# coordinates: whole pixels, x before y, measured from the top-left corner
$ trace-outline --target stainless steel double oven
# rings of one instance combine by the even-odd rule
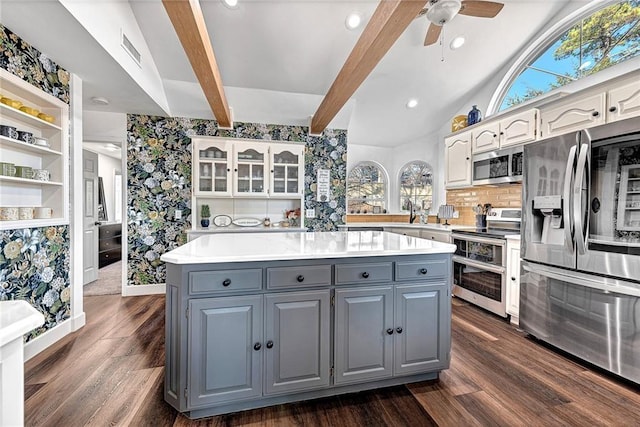
[[[473,303],[502,317],[507,317],[506,308],[506,234],[519,234],[521,209],[503,209],[493,209],[487,217],[487,228],[456,230],[452,233],[453,242],[456,246],[456,251],[453,257],[453,295]]]

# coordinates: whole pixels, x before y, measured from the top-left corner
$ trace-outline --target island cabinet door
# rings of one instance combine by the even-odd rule
[[[327,387],[330,381],[330,290],[270,294],[265,297],[265,394],[276,394]]]
[[[335,342],[335,384],[344,384],[388,377],[392,376],[393,340],[394,329],[393,304],[393,286],[378,286],[376,287],[341,289],[336,290],[335,297],[336,301]]]
[[[188,406],[192,408],[260,396],[262,392],[262,371],[261,366],[263,349],[262,336],[263,304],[261,295],[235,297],[199,299],[190,301],[189,306],[190,327],[189,340],[190,356]]]
[[[448,356],[448,346],[449,324],[446,320],[448,302],[447,289],[444,283],[425,285],[397,285],[395,291],[395,311],[394,334],[395,338],[394,375],[414,374],[433,370],[437,368],[446,367]]]

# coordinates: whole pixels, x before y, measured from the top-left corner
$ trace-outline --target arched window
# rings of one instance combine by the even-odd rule
[[[613,3],[609,1],[601,3],[594,2],[575,18],[560,24],[556,30],[549,32],[529,49],[505,78],[491,101],[487,113],[491,114],[521,103],[586,76],[590,75],[640,54],[640,0],[628,0]]]
[[[428,211],[432,208],[433,196],[433,176],[432,169],[426,162],[420,161],[412,161],[403,167],[400,171],[399,181],[400,187],[399,196],[400,194],[400,204],[401,210],[409,210],[408,203],[410,200],[416,211]]]
[[[386,173],[382,167],[376,163],[372,162],[360,162],[349,173],[347,180],[347,208],[349,213],[382,213],[386,212],[387,185],[388,181]]]

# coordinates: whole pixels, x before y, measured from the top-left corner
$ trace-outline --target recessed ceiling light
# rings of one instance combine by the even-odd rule
[[[453,50],[460,48],[465,43],[465,39],[463,36],[459,36],[455,38],[450,42],[450,48]]]
[[[234,9],[238,7],[238,0],[221,0],[223,4],[229,8]]]
[[[352,30],[353,30],[359,27],[362,22],[362,17],[360,13],[356,12],[351,12],[347,17],[345,21],[345,25],[347,29]]]
[[[108,105],[109,103],[108,99],[107,99],[103,97],[92,97],[91,100],[93,104],[98,105]]]
[[[418,104],[418,100],[416,99],[411,99],[407,102],[406,107],[409,108],[415,108]]]

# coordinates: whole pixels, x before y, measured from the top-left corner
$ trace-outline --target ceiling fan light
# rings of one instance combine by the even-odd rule
[[[432,5],[427,11],[426,15],[428,20],[433,23],[437,25],[442,25],[448,22],[460,11],[461,7],[461,0],[440,0]]]
[[[453,50],[455,50],[463,46],[465,42],[465,38],[462,36],[457,36],[452,40],[450,44],[450,48]]]
[[[238,0],[221,0],[224,5],[229,8],[234,9],[238,7]]]
[[[345,21],[345,25],[347,29],[352,30],[356,29],[361,25],[362,21],[362,17],[359,13],[355,12],[351,12],[347,17]]]

